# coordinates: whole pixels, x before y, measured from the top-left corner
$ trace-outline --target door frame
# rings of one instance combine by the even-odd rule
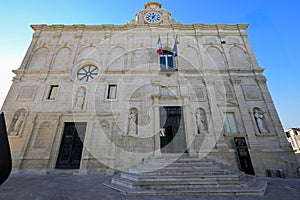
[[[187,151],[187,146],[186,139],[187,137],[185,127],[184,111],[182,106],[168,106],[164,105],[159,107],[159,121],[158,121],[160,129],[159,146],[161,154],[162,153],[169,153],[174,154],[179,153],[183,153]],[[162,147],[162,143],[163,137],[168,137],[169,141],[165,140],[168,142],[163,146]],[[177,150],[175,144],[180,145],[185,145],[183,146],[178,148]],[[172,107],[176,113],[172,114],[167,112],[173,112],[171,111]],[[176,109],[177,109],[180,108],[180,114],[178,114]],[[167,149],[163,149],[167,152],[162,152],[162,148],[166,148]],[[175,120],[175,125],[173,126],[174,121],[171,120]],[[165,110],[165,113],[163,113],[163,110]],[[176,133],[173,132],[175,129]],[[178,125],[178,121],[179,119],[179,123]],[[171,109],[169,110],[166,109]],[[169,132],[172,131],[171,133]],[[163,134],[168,134],[166,135]],[[167,145],[172,145],[170,146]]]
[[[61,169],[70,170],[68,169],[75,170],[73,169],[79,170],[81,167],[82,158],[84,150],[84,144],[85,138],[87,134],[87,127],[88,123],[86,122],[64,122],[64,125],[61,132],[61,136],[60,141],[58,145],[58,149],[57,154],[54,165],[55,170],[56,169]],[[69,167],[65,166],[58,166],[59,159],[62,152],[61,152],[63,147],[61,146],[64,144],[65,136],[66,124],[73,124],[76,133],[72,132],[76,135],[73,135],[74,138],[73,138],[72,146],[71,150],[73,150],[75,147],[74,139],[77,139],[78,141],[78,137],[80,142],[81,140],[80,149],[81,153],[79,157],[80,157],[79,164],[77,164],[73,166],[71,165],[73,164],[69,163]],[[84,130],[80,133],[78,133],[78,128],[77,130],[76,126],[82,126]],[[72,152],[74,153],[73,151],[71,152],[70,152],[69,156],[71,156]]]

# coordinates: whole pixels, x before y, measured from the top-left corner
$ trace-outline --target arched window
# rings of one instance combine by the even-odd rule
[[[177,69],[175,67],[175,60],[172,52],[165,50],[163,50],[163,55],[160,55],[160,62],[161,70],[173,70]]]

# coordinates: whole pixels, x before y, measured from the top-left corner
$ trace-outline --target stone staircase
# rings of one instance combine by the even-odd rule
[[[233,170],[221,163],[219,163],[212,159],[206,158],[201,158],[185,155],[178,157],[170,155],[164,155],[159,157],[152,157],[145,160],[135,168],[128,171],[115,175],[109,183],[105,183],[106,186],[127,194],[167,195],[249,195],[263,195],[267,187],[267,183],[263,181],[257,180],[255,176],[247,175],[239,171]]]

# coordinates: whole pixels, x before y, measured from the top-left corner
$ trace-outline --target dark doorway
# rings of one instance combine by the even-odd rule
[[[254,169],[252,164],[250,156],[247,145],[245,137],[234,137],[234,142],[237,152],[237,156],[240,166],[241,170],[247,174],[254,175],[255,175]]]
[[[160,110],[160,123],[161,131],[160,135],[161,151],[163,153],[182,153],[186,152],[186,141],[184,123],[182,112],[182,108],[180,107],[161,107]]]
[[[80,164],[82,153],[83,145],[86,129],[87,123],[85,122],[66,122],[65,124],[62,141],[61,142],[60,149],[57,160],[56,167],[58,169],[78,169],[80,168]]]

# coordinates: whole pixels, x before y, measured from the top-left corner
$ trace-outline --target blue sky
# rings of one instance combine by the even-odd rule
[[[299,21],[300,17],[300,1],[296,0],[226,0],[211,0],[207,1],[199,0],[161,0],[163,7],[172,13],[172,17],[185,24],[194,24],[198,23],[209,24],[231,24],[246,23],[250,24],[248,31],[249,39],[259,64],[261,67],[266,69],[264,73],[268,81],[267,83],[284,128],[296,127],[300,127],[300,120],[298,116],[300,115],[300,82],[298,79],[300,72],[299,52],[300,42],[299,36],[300,32],[300,25]],[[1,26],[0,37],[0,67],[1,71],[0,76],[0,104],[1,106],[12,82],[11,81],[14,74],[10,71],[19,67],[30,43],[33,32],[30,27],[31,24],[91,24],[95,25],[102,24],[124,24],[134,18],[134,14],[142,9],[147,0],[113,0],[109,1],[95,0],[53,0],[49,1],[29,0],[25,1],[21,0],[14,0],[8,1],[0,0],[0,22]]]

